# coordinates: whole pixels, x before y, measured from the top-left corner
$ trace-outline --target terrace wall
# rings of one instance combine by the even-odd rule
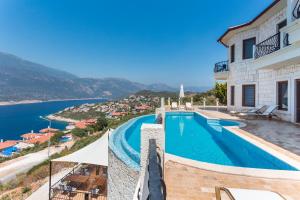
[[[111,200],[132,200],[134,195],[135,189],[136,188],[139,177],[139,172],[134,170],[129,167],[121,160],[115,155],[113,151],[109,148],[108,151],[108,184],[108,199]]]

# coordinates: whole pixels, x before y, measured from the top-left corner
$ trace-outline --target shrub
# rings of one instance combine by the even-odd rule
[[[31,191],[31,187],[27,187],[27,186],[23,188],[22,189],[22,193],[24,194],[30,191]]]
[[[83,129],[76,128],[72,130],[72,135],[76,136],[77,137],[81,137],[79,138],[87,136],[88,134],[87,130]]]

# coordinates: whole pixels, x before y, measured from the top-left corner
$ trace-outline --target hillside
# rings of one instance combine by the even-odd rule
[[[128,95],[144,89],[151,89],[160,90],[160,86],[165,88],[168,86],[162,85],[146,85],[119,78],[105,78],[101,79],[81,78],[69,73],[48,67],[25,60],[13,55],[4,53],[0,53],[0,101],[40,100],[61,99],[86,98],[104,97],[107,98],[116,98]]]

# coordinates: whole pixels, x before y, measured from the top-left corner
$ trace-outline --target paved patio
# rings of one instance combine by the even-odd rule
[[[277,145],[298,155],[300,155],[300,125],[295,124],[274,119],[268,120],[270,119],[247,119],[247,120],[234,116],[225,113],[214,111],[208,111],[201,110],[199,111],[209,117],[213,117],[225,119],[241,120],[243,122],[247,124],[247,126],[241,129],[251,133],[267,141]]]
[[[215,200],[215,187],[219,186],[235,188],[256,189],[266,190],[273,191],[277,192],[284,196],[287,200],[299,200],[300,190],[300,181],[279,179],[258,178],[254,177],[239,175],[235,175],[199,169],[181,164],[172,161],[168,161],[165,165],[165,180],[167,188],[167,200],[191,200],[195,199],[200,200]]]

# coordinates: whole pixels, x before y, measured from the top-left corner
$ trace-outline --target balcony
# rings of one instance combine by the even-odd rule
[[[223,62],[219,62],[215,64],[214,71],[214,75],[216,80],[226,80],[228,77],[229,70],[228,61],[221,61]]]
[[[274,35],[263,41],[255,46],[255,59],[257,59],[261,57],[272,53],[280,49],[280,32],[278,32],[278,33]]]

